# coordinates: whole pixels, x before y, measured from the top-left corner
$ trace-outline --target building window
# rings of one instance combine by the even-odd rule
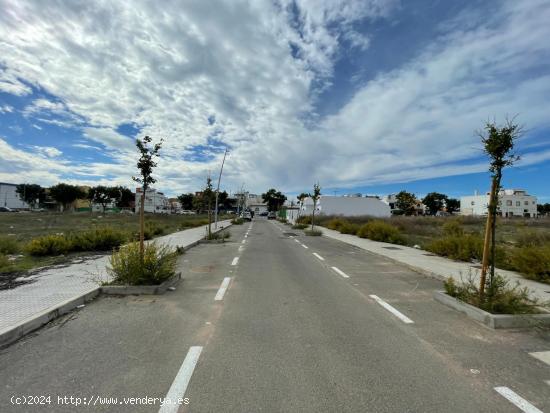
[[[512,206],[512,201],[511,200],[507,200],[506,203],[507,206]]]
[[[516,206],[519,206],[517,207],[521,206],[521,201],[516,201]]]
[[[473,201],[471,201],[471,205],[474,206],[475,204],[475,202]]]
[[[524,205],[526,206],[530,204],[529,203],[528,201],[524,201]]]

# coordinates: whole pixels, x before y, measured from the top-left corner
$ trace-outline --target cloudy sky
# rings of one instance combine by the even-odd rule
[[[216,176],[225,148],[229,149],[222,186],[230,191],[242,187],[259,192],[273,186],[290,194],[307,190],[318,180],[326,193],[384,193],[407,189],[422,194],[432,190],[458,195],[488,188],[487,165],[475,132],[488,120],[503,121],[508,114],[526,127],[518,148],[523,160],[504,175],[506,187],[522,187],[550,202],[550,37],[550,0],[506,1],[389,0],[155,1],[48,1],[0,0],[0,182],[54,184],[60,181],[89,184],[131,184],[136,162],[135,138],[146,135],[165,140],[156,174],[158,188],[170,194],[199,190],[209,170]]]

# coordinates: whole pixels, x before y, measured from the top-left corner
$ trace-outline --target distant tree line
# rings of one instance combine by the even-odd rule
[[[420,202],[425,206],[429,215],[434,215],[441,211],[445,211],[450,214],[452,214],[460,208],[460,201],[457,199],[448,197],[447,195],[436,192],[429,193],[423,198],[421,200],[417,199],[415,195],[406,191],[401,191],[396,196],[396,200],[395,207],[405,215],[415,215],[419,213],[419,206]]]
[[[209,204],[211,208],[215,201],[215,191],[210,184],[206,186],[203,191],[195,193],[185,193],[178,196],[177,198],[180,203],[183,210],[187,210],[194,211],[198,213],[208,212]],[[232,203],[227,192],[224,191],[219,193],[218,198],[218,209],[223,211],[232,209]]]

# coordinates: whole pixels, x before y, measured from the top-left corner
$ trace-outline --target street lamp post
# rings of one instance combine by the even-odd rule
[[[215,229],[217,229],[218,217],[218,201],[219,191],[222,173],[224,164],[228,150],[226,148],[222,162],[216,191],[215,206]]]

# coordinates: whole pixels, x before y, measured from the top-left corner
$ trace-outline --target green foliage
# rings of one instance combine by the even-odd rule
[[[531,299],[527,287],[521,288],[519,284],[511,286],[509,281],[497,274],[493,277],[493,281],[491,284],[488,279],[485,286],[485,294],[482,302],[479,301],[479,289],[477,283],[470,274],[469,278],[464,282],[457,284],[452,277],[448,279],[444,282],[444,287],[447,294],[460,300],[494,314],[526,314],[539,313],[537,306],[545,305],[535,300]]]
[[[300,216],[296,221],[297,223],[309,225],[311,224],[311,216]]]
[[[225,231],[220,231],[214,233],[214,232],[207,236],[206,240],[224,240],[229,239],[231,235],[229,232]]]
[[[460,207],[460,202],[458,199],[452,198],[448,198],[446,201],[446,209],[448,213],[452,214],[457,211]]]
[[[10,266],[10,262],[8,260],[7,256],[2,253],[0,253],[0,273],[4,271]]]
[[[77,199],[85,198],[86,194],[83,189],[77,186],[63,183],[60,183],[56,185],[49,188],[49,193],[52,198],[57,202],[63,206],[65,210],[69,204],[73,203]]]
[[[163,235],[165,230],[164,231],[164,227],[153,222],[149,221],[145,223],[144,236],[144,240],[149,240],[155,237],[156,236]]]
[[[449,236],[457,236],[459,237],[464,235],[464,230],[462,225],[462,221],[459,219],[451,219],[453,220],[448,220],[443,224],[442,228],[444,235]]]
[[[426,195],[422,200],[423,204],[428,208],[429,214],[434,215],[439,211],[441,211],[445,205],[448,198],[447,195],[435,192],[431,192]]]
[[[36,206],[38,204],[42,204],[45,200],[45,189],[39,185],[35,184],[20,184],[16,186],[16,191],[20,198],[28,204]]]
[[[68,237],[71,244],[70,251],[107,251],[117,247],[127,241],[128,235],[126,232],[108,227],[100,227],[78,233],[72,234]]]
[[[519,124],[514,124],[512,120],[507,120],[503,126],[499,126],[495,123],[487,122],[483,131],[479,131],[478,134],[480,136],[484,149],[490,160],[490,170],[495,176],[500,175],[501,171],[504,167],[509,166],[516,162],[520,158],[513,152],[516,141],[522,133],[522,128]]]
[[[175,252],[166,246],[160,246],[152,242],[145,245],[144,249],[143,260],[140,255],[140,248],[138,242],[134,242],[125,245],[112,255],[110,259],[110,265],[107,269],[109,273],[113,278],[111,284],[120,285],[157,285],[174,275],[177,256],[177,252]]]
[[[343,225],[347,223],[347,221],[341,218],[334,218],[329,221],[328,222],[325,226],[330,229],[340,231],[340,229]]]
[[[267,203],[269,211],[277,211],[283,205],[287,198],[285,195],[273,188],[272,188],[267,191],[268,192],[261,194],[263,201]]]
[[[308,226],[308,224],[297,223],[292,226],[292,229],[297,229],[302,230],[307,228]]]
[[[536,281],[550,283],[550,244],[542,246],[532,245],[528,245],[513,249],[510,253],[509,262],[511,268],[522,273],[525,277]]]
[[[155,183],[156,179],[152,177],[152,171],[157,165],[153,158],[160,156],[158,155],[162,145],[162,139],[156,144],[151,147],[149,145],[152,141],[151,136],[146,136],[141,140],[136,138],[136,146],[140,154],[137,164],[137,167],[140,173],[140,177],[132,177],[133,181],[140,183],[144,192],[148,189],[150,185]]]
[[[12,237],[6,236],[7,237],[1,236],[0,237],[0,254],[14,254],[20,251],[20,246],[18,242]]]
[[[194,194],[192,193],[188,193],[186,194],[182,194],[177,197],[180,203],[183,210],[192,210],[193,208],[193,204]]]
[[[235,225],[241,225],[245,223],[244,219],[240,218],[235,218],[231,220],[231,223]]]
[[[396,196],[396,208],[402,211],[406,215],[411,215],[415,213],[417,200],[414,194],[404,191],[400,191]]]
[[[394,226],[383,221],[377,220],[372,220],[361,226],[358,231],[357,235],[362,238],[367,238],[376,241],[385,242],[404,245],[406,242],[404,236],[400,232],[398,228]]]
[[[321,236],[323,231],[314,229],[313,230],[309,229],[305,229],[304,232],[306,236]]]
[[[518,246],[520,247],[537,246],[550,245],[550,231],[520,230],[517,235],[515,240]]]
[[[448,235],[434,240],[427,245],[426,249],[438,255],[444,256],[449,258],[468,262],[474,259],[481,260],[483,251],[483,240],[479,235],[467,234],[465,235]]]
[[[30,255],[38,256],[55,255],[65,254],[71,250],[71,242],[63,235],[47,235],[32,239],[26,246],[25,249]]]
[[[356,235],[361,227],[361,226],[362,225],[354,223],[346,222],[340,227],[340,232],[343,234],[347,234]]]

